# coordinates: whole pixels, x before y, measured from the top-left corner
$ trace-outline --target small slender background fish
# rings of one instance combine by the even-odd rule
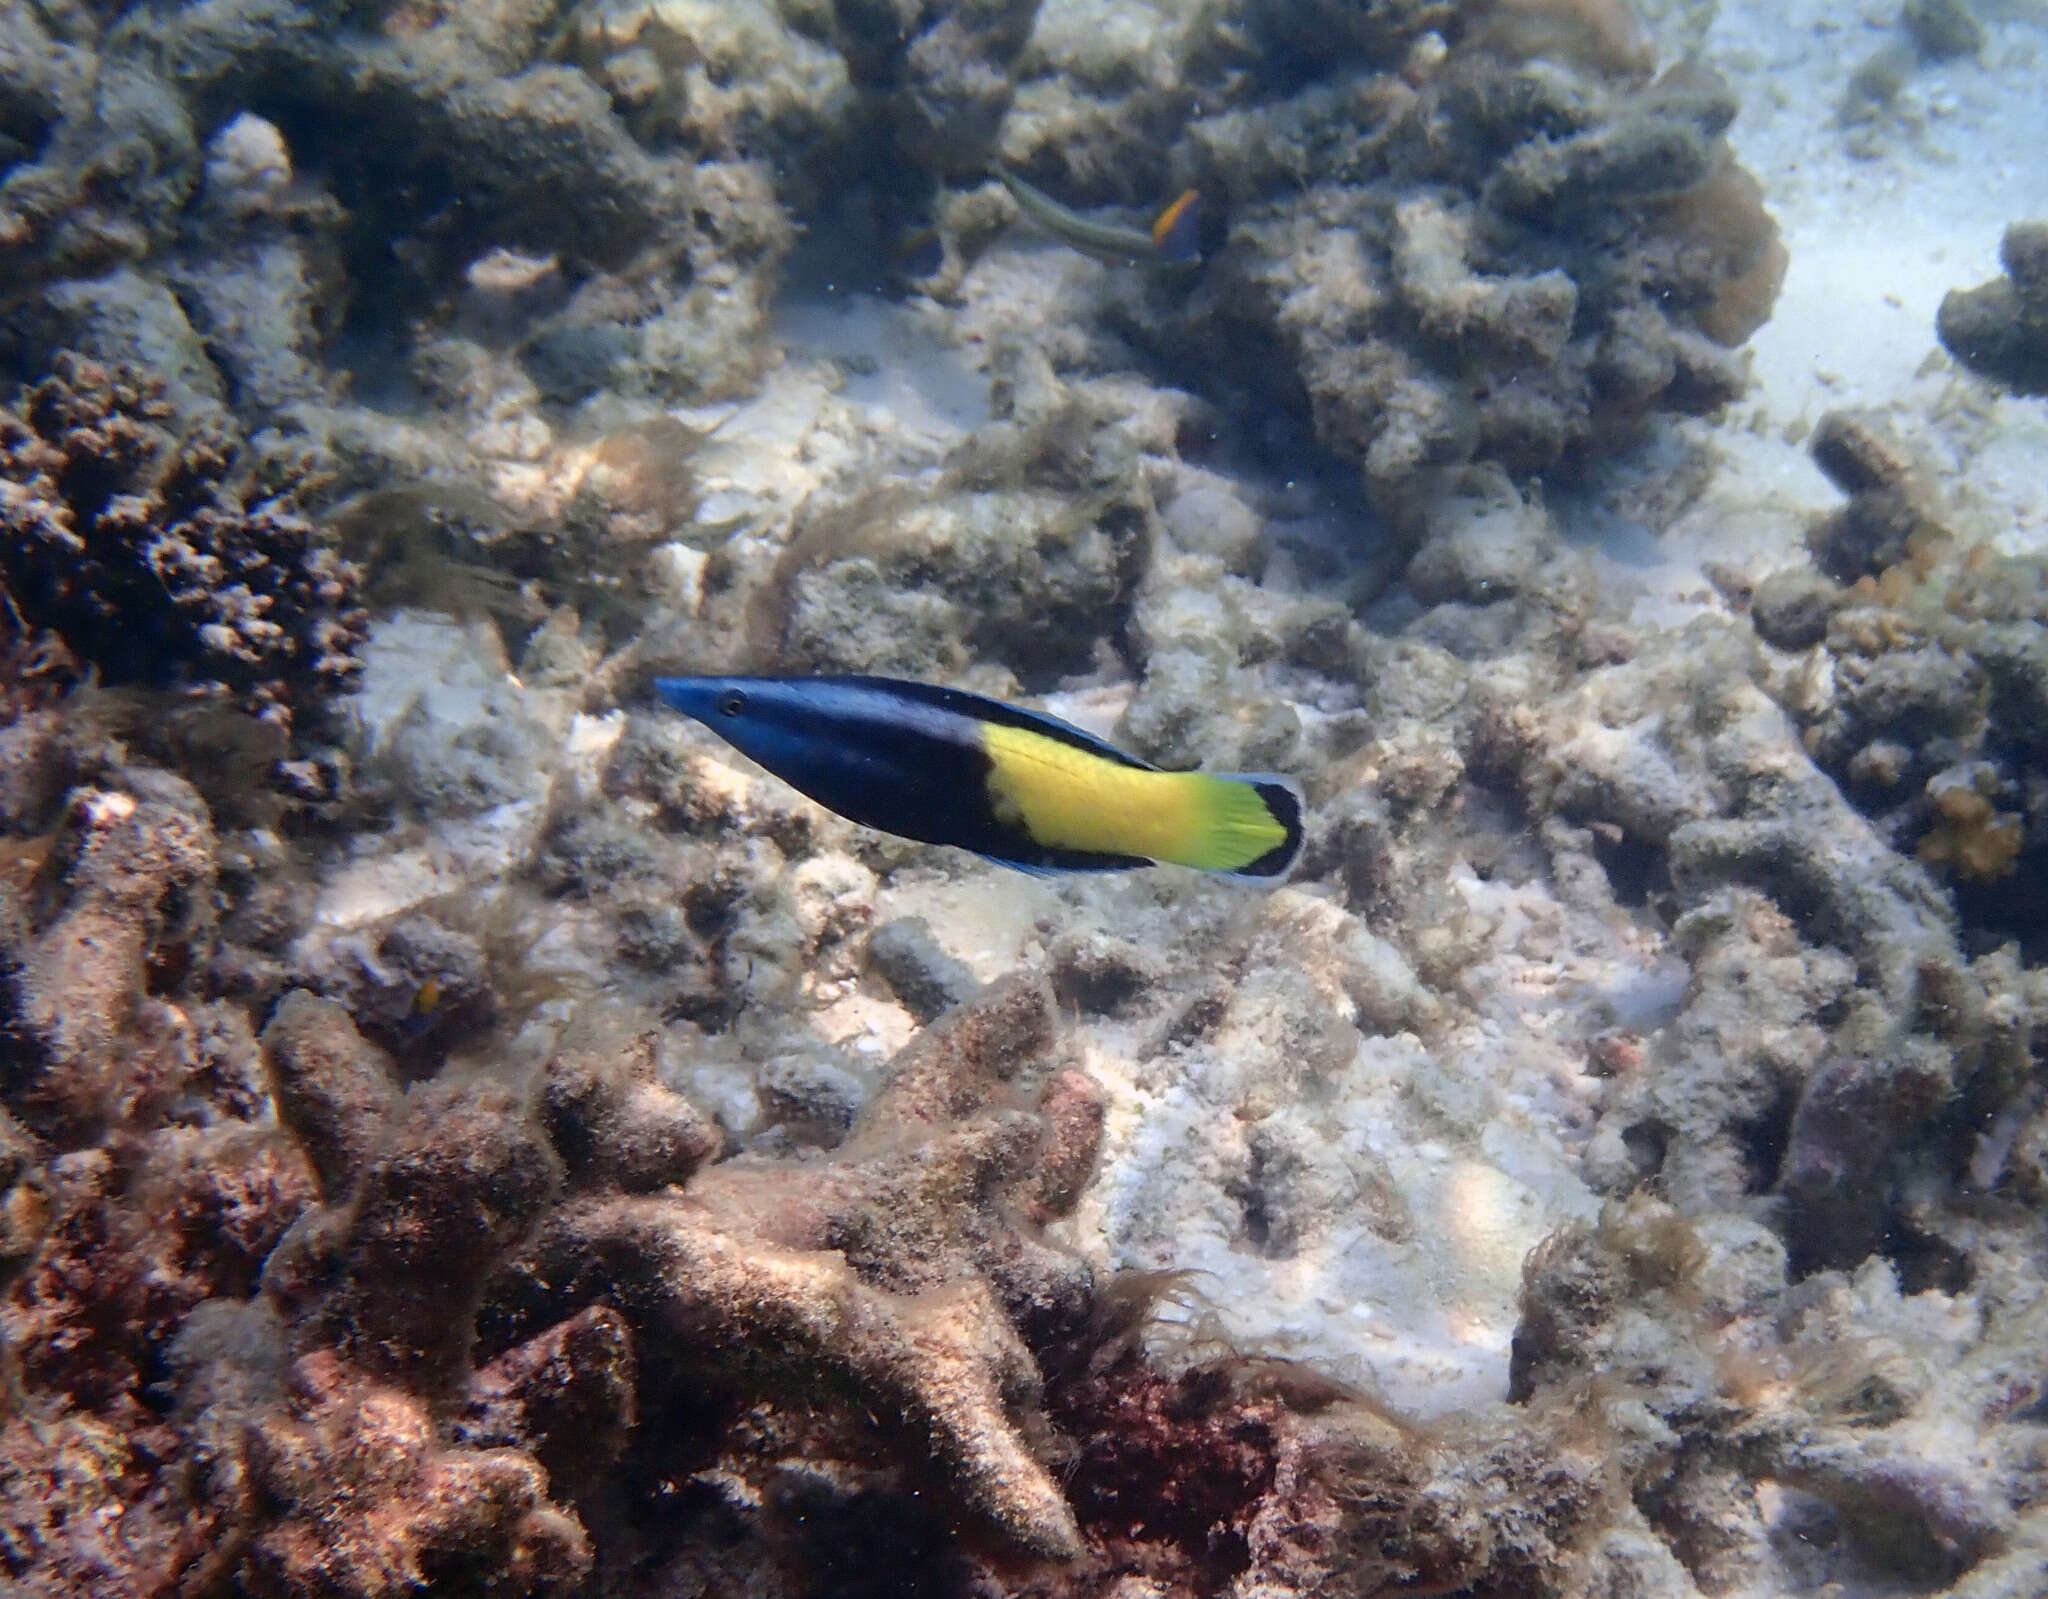
[[[667,705],[701,722],[771,772],[827,807],[862,825],[922,842],[956,846],[1026,872],[1104,871],[1172,863],[1271,884],[1285,878],[1302,847],[1304,802],[1298,785],[1282,776],[1162,771],[1061,720],[974,694],[919,682],[865,676],[658,678],[653,686]]]
[[[1043,231],[1080,252],[1114,264],[1135,264],[1187,268],[1200,263],[1200,210],[1198,191],[1186,190],[1161,211],[1147,230],[1096,221],[1062,204],[999,164],[992,169],[1030,220]]]

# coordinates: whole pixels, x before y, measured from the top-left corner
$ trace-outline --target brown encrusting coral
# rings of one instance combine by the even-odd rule
[[[213,693],[284,725],[318,711],[352,684],[366,616],[358,601],[359,575],[315,525],[304,502],[316,485],[303,461],[265,461],[215,427],[179,433],[152,377],[65,354],[48,377],[0,414],[0,580],[13,612],[31,631],[50,635],[109,684],[135,683]]]

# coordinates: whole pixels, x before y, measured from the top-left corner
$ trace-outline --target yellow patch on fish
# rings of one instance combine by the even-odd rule
[[[1289,834],[1247,782],[1205,774],[1164,772],[1132,767],[1023,728],[987,722],[982,728],[983,747],[992,764],[987,786],[997,820],[1022,828],[1035,843],[1047,848],[1133,856],[1214,870],[1236,870],[1285,843]]]

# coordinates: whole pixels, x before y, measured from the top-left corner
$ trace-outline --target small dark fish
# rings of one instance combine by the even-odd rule
[[[1084,254],[1115,264],[1137,264],[1167,267],[1187,267],[1199,264],[1200,197],[1198,191],[1188,189],[1167,205],[1146,230],[1099,222],[1065,206],[1005,168],[997,165],[993,170],[1031,221],[1046,233]]]
[[[966,692],[912,681],[860,676],[698,677],[656,679],[654,688],[671,707],[704,723],[737,749],[826,807],[862,825],[918,841],[960,847],[1026,872],[1102,871],[1173,863],[1271,884],[1285,878],[1302,848],[1304,803],[1300,788],[1285,776],[1163,772],[1056,718]]]

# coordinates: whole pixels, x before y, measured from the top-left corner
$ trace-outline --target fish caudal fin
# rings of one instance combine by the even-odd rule
[[[1284,879],[1300,855],[1304,840],[1305,801],[1299,785],[1289,778],[1272,774],[1222,774],[1186,773],[1185,780],[1201,785],[1196,835],[1189,840],[1186,851],[1175,855],[1179,863],[1271,886]]]
[[[1162,261],[1178,264],[1196,262],[1200,255],[1200,211],[1198,191],[1190,189],[1181,194],[1160,212],[1150,228],[1151,241]]]

